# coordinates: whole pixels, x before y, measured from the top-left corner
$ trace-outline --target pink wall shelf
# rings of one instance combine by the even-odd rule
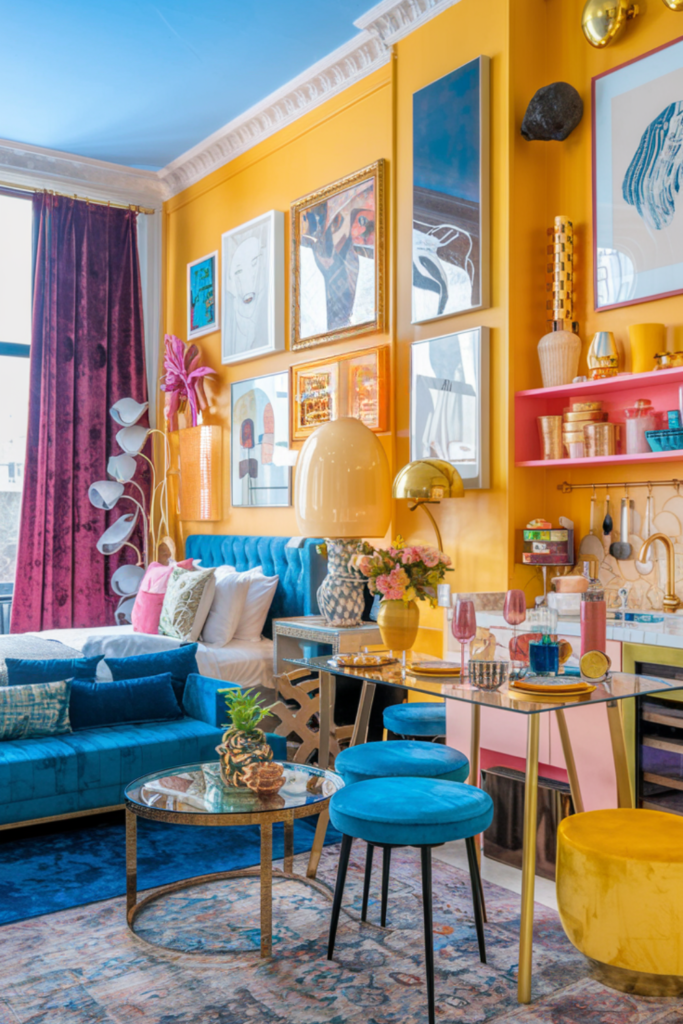
[[[683,461],[683,450],[644,454],[575,459],[544,460],[540,458],[541,452],[536,417],[544,415],[561,415],[573,400],[601,401],[610,421],[625,423],[624,409],[634,405],[638,399],[648,398],[656,410],[662,412],[679,408],[679,389],[683,382],[683,367],[638,374],[622,374],[610,379],[571,384],[555,388],[540,388],[516,392],[515,398],[515,465],[524,467],[581,466],[603,464]]]

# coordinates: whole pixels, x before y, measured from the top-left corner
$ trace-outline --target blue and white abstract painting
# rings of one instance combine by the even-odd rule
[[[479,57],[415,93],[413,99],[413,192],[412,299],[413,322],[424,322],[488,305],[488,107],[489,57]]]
[[[683,292],[683,41],[676,42],[593,79],[595,219],[595,305],[598,310]]]

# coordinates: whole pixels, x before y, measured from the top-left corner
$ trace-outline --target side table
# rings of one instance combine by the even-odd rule
[[[332,648],[331,655],[358,652],[363,646],[383,644],[377,623],[363,622],[358,627],[335,627],[328,625],[323,616],[303,616],[273,620],[273,635],[274,647],[273,654],[274,674],[278,675],[286,671],[286,662],[293,659],[299,659],[304,655],[301,648],[301,641],[329,644]]]

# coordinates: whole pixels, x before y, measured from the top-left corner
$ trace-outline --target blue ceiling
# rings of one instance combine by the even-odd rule
[[[119,0],[0,0],[0,30],[3,40],[0,67],[0,138],[61,150],[83,156],[150,169],[161,168],[357,34],[352,21],[372,6],[372,0]]]

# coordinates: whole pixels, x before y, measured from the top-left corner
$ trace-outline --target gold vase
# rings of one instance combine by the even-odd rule
[[[415,643],[419,627],[419,609],[415,601],[405,602],[401,600],[381,600],[377,622],[383,642],[389,650],[403,652],[409,650]]]

